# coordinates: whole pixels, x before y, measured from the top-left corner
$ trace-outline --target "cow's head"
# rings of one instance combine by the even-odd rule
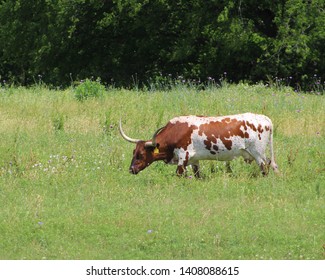
[[[121,121],[120,119],[119,129],[120,133],[123,138],[129,142],[137,144],[133,152],[133,156],[129,170],[131,174],[137,174],[151,164],[155,159],[155,153],[157,153],[157,149],[159,145],[156,142],[156,137],[162,128],[158,129],[153,136],[152,140],[144,141],[139,139],[135,139],[131,138],[125,134],[122,128]]]

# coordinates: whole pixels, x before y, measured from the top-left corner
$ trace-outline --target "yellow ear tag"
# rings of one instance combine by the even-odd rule
[[[158,154],[159,153],[159,149],[156,147],[154,150],[154,154]]]

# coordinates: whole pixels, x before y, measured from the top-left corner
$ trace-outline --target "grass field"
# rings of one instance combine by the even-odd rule
[[[41,86],[30,88],[0,88],[0,237],[0,259],[325,259],[325,95],[295,93],[289,88],[274,89],[260,85],[250,86],[242,84],[210,88],[204,91],[199,91],[192,87],[176,86],[170,91],[133,91],[118,89],[108,89],[101,97],[78,101],[73,88],[62,91],[51,90]],[[232,173],[226,173],[223,162],[201,162],[203,179],[199,180],[192,178],[190,170],[186,178],[178,178],[175,174],[176,167],[159,163],[154,164],[136,176],[129,174],[128,170],[134,146],[120,138],[117,121],[122,117],[124,130],[133,138],[150,139],[155,130],[166,123],[172,117],[184,114],[219,115],[234,114],[243,112],[252,112],[265,114],[271,118],[275,127],[274,138],[275,157],[282,176],[277,176],[271,171],[268,177],[262,177],[256,164],[247,165],[240,158],[232,162]]]

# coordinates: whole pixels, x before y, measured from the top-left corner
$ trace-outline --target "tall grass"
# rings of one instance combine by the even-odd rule
[[[76,97],[74,88],[61,91],[50,90],[45,87],[0,89],[0,202],[1,206],[0,217],[0,259],[324,259],[325,229],[325,112],[325,100],[323,96],[298,94],[288,88],[274,89],[260,85],[250,86],[243,84],[237,86],[229,85],[217,88],[212,86],[203,91],[193,87],[179,85],[170,90],[131,91],[123,89],[109,89],[99,98],[89,98],[80,103]],[[258,168],[255,164],[247,165],[240,159],[232,161],[232,174],[226,172],[222,162],[202,162],[203,180],[192,179],[191,170],[186,178],[176,178],[175,167],[156,162],[137,176],[127,173],[134,146],[122,140],[116,128],[121,117],[125,131],[132,137],[149,139],[156,128],[163,125],[172,117],[183,114],[222,115],[239,113],[247,111],[266,114],[272,119],[275,127],[274,141],[276,160],[282,174],[279,178],[272,173],[266,178],[260,176]]]

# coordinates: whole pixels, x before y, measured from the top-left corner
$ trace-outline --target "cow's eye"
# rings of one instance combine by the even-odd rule
[[[136,156],[136,160],[141,160],[142,159],[142,155],[141,154],[137,154]]]

